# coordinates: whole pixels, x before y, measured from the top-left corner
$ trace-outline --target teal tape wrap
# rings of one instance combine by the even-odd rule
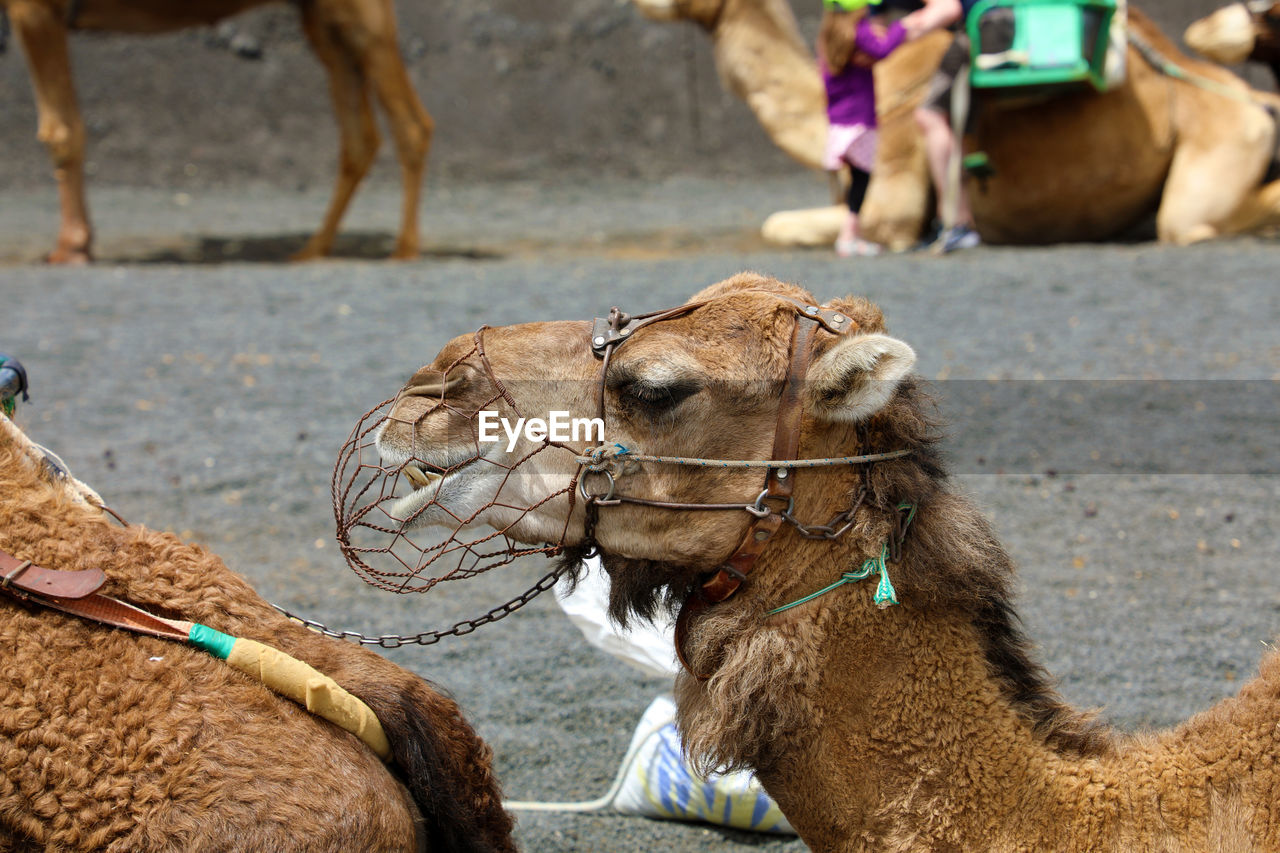
[[[236,641],[234,637],[198,623],[193,623],[188,639],[192,644],[218,658],[223,660],[227,659]]]

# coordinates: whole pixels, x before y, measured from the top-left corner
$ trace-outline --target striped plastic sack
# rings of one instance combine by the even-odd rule
[[[795,834],[780,810],[750,773],[744,771],[703,777],[693,772],[683,757],[679,735],[674,722],[675,704],[671,695],[661,695],[652,702],[642,717],[627,753],[628,769],[612,806],[619,812],[658,818],[698,821],[745,830]]]

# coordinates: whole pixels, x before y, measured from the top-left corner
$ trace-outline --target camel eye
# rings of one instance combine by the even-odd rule
[[[620,405],[625,409],[652,416],[659,416],[670,412],[686,399],[701,390],[699,384],[692,380],[685,379],[657,382],[640,379],[629,379],[618,383],[615,388]]]

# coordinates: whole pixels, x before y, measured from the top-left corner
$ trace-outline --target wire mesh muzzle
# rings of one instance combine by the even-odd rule
[[[556,555],[562,550],[575,502],[576,476],[567,477],[563,486],[536,497],[516,498],[511,483],[516,474],[529,473],[533,457],[563,445],[547,441],[515,459],[492,458],[483,451],[477,420],[483,412],[502,406],[517,417],[521,416],[513,396],[495,375],[484,354],[482,329],[473,348],[442,371],[439,381],[408,388],[362,415],[339,453],[331,483],[337,542],[346,561],[361,579],[379,589],[401,593],[424,593],[444,581],[471,578],[530,554]],[[556,542],[531,545],[518,541],[511,531],[529,516],[564,496],[569,504]],[[464,366],[485,378],[490,386],[477,393],[477,381],[456,382]],[[384,447],[393,448],[392,456],[408,455],[404,462],[388,461],[377,445],[386,432]],[[450,489],[449,479],[464,476],[468,482],[466,489]],[[481,505],[474,500],[477,487],[488,492]]]

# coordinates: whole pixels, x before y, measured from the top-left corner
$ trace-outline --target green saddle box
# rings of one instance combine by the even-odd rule
[[[968,14],[966,25],[971,44],[970,85],[974,88],[1007,88],[1071,89],[1089,85],[1101,92],[1105,87],[1105,68],[1112,20],[1116,12],[1116,0],[981,0]]]

